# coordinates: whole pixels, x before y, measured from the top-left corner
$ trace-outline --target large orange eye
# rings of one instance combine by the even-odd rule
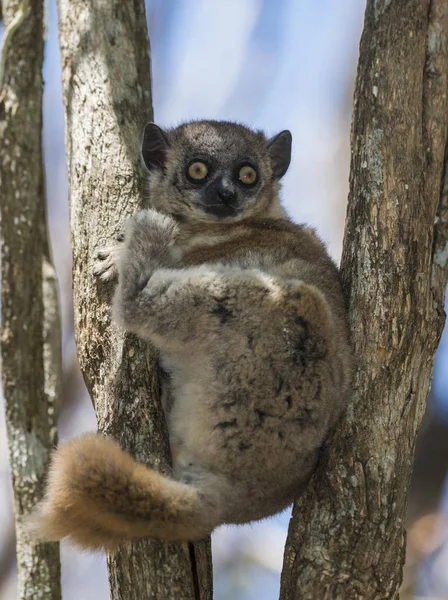
[[[188,174],[189,178],[195,181],[199,181],[204,180],[207,176],[209,171],[207,165],[199,161],[195,161],[189,165],[188,170]]]
[[[239,171],[238,177],[240,182],[244,185],[251,186],[255,184],[257,180],[258,176],[256,171],[253,167],[249,165],[244,165],[246,166],[241,167]]]

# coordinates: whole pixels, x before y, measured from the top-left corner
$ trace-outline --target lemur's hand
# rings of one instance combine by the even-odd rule
[[[114,279],[118,276],[117,263],[120,255],[123,249],[124,233],[121,233],[115,238],[117,243],[115,244],[100,248],[95,257],[95,261],[92,272],[95,277],[97,277],[104,282],[110,281]]]
[[[120,233],[116,238],[116,243],[99,249],[96,255],[96,259],[92,271],[94,276],[105,282],[115,279],[118,275],[118,262],[125,253],[127,258],[132,257],[142,263],[146,269],[151,265],[151,271],[154,267],[167,266],[172,262],[171,250],[177,231],[177,225],[173,219],[154,210],[150,209],[138,212],[134,217],[130,219],[126,227],[126,234]]]

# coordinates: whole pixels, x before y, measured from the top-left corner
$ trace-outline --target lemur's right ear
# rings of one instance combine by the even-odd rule
[[[155,169],[163,169],[165,162],[167,150],[170,144],[167,134],[159,127],[153,123],[149,123],[145,126],[142,145],[142,156],[145,164],[148,170],[151,171]]]
[[[284,130],[269,140],[268,141],[268,152],[270,157],[274,179],[279,180],[286,172],[289,166],[291,159],[291,154],[292,136],[289,130]]]

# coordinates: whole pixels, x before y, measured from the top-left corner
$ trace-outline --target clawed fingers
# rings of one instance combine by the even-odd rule
[[[96,255],[96,257],[99,261],[103,261],[107,259],[113,251],[115,247],[109,246],[111,247],[106,247],[99,249]]]
[[[96,255],[96,261],[93,267],[92,272],[94,276],[105,282],[112,280],[117,276],[117,268],[116,266],[117,260],[122,249],[121,246],[110,246],[99,249]]]

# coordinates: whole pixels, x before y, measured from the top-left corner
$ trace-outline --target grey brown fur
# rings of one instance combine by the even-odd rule
[[[123,540],[146,536],[169,540],[199,539],[221,523],[242,523],[272,515],[290,504],[311,476],[322,444],[344,407],[352,371],[346,312],[337,269],[312,229],[292,224],[279,202],[279,180],[289,166],[291,137],[286,131],[268,141],[264,134],[233,123],[206,121],[185,124],[166,133],[150,123],[145,130],[142,154],[150,173],[149,184],[152,209],[139,212],[128,225],[123,245],[101,251],[94,272],[103,279],[110,279],[118,269],[118,285],[113,305],[114,316],[125,328],[152,342],[159,349],[161,366],[169,375],[166,407],[175,482],[135,462],[112,441],[98,435],[84,436],[61,447],[54,455],[46,497],[32,520],[40,536],[46,539],[68,538],[87,548],[112,547]],[[187,167],[198,160],[209,169],[207,177],[199,182],[191,179]],[[249,165],[258,175],[256,182],[246,186],[239,178],[241,165]]]

